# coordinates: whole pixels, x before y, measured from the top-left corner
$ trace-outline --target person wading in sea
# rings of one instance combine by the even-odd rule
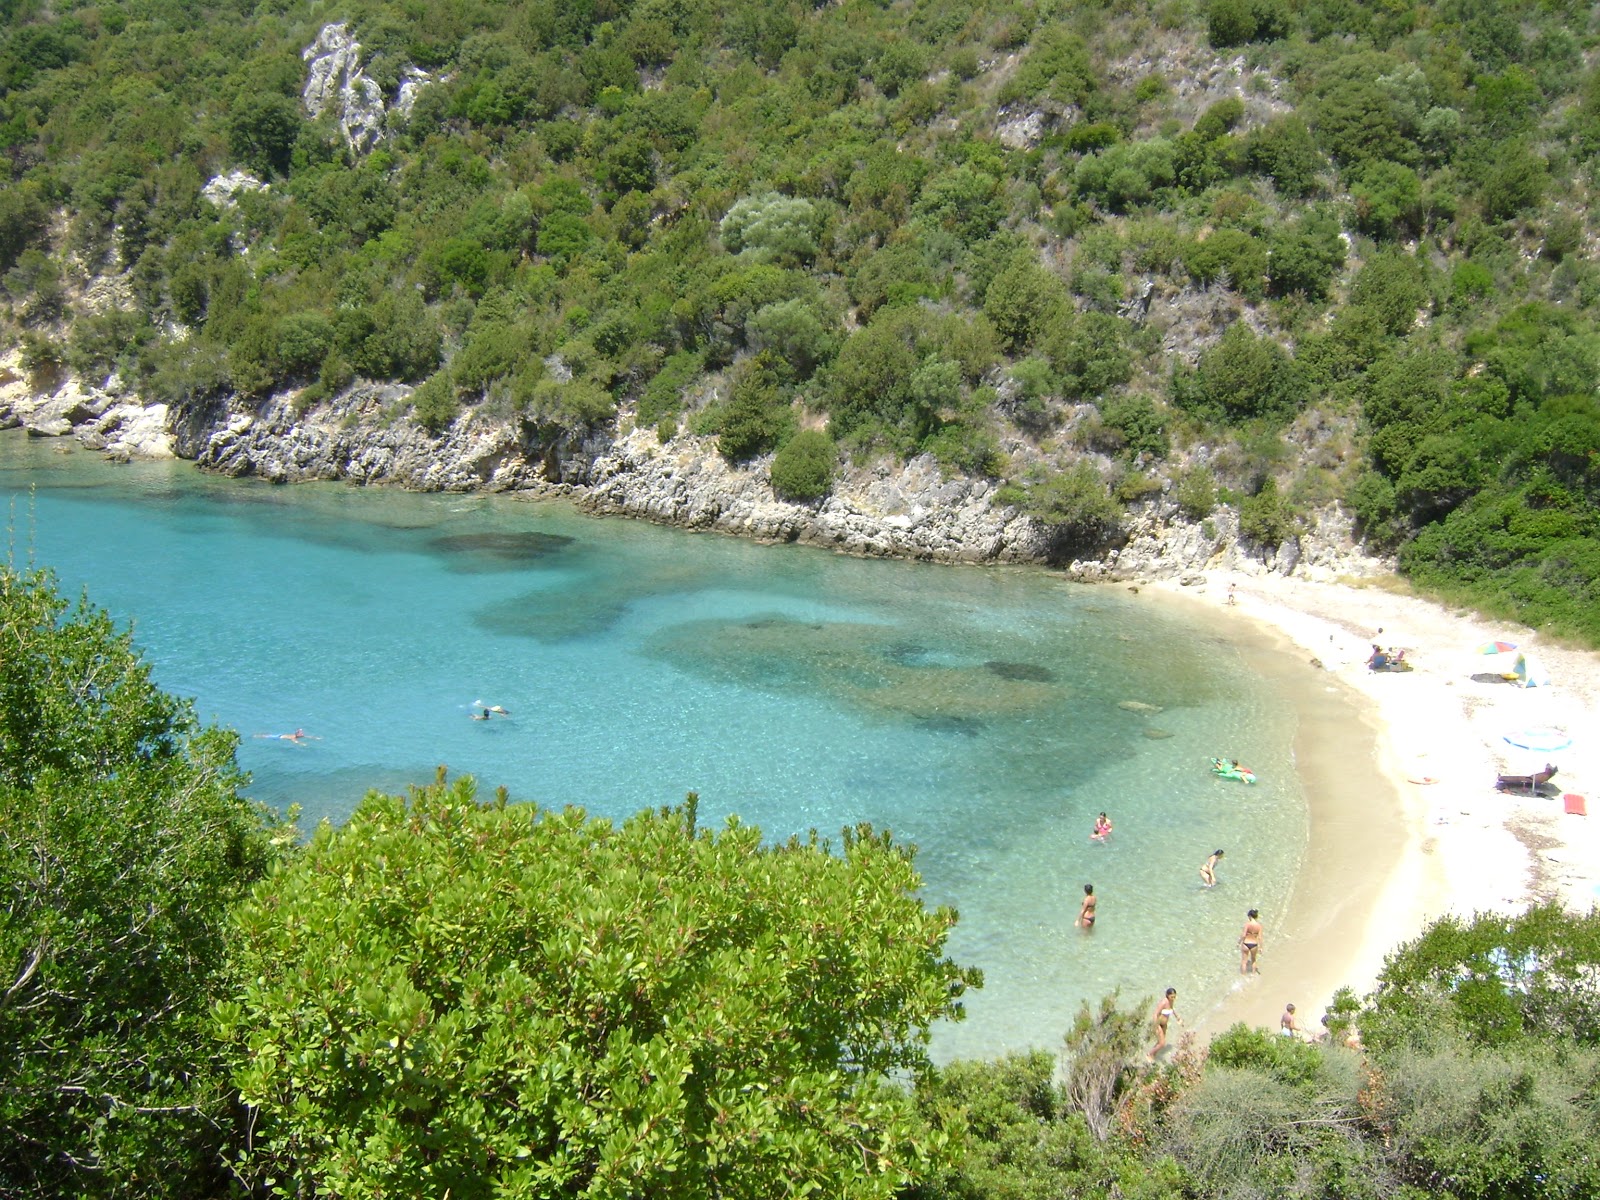
[[[1075,924],[1087,931],[1092,930],[1096,920],[1096,909],[1097,901],[1092,884],[1084,884],[1084,896],[1078,917]]]
[[[1264,935],[1263,927],[1259,920],[1258,910],[1250,909],[1247,913],[1247,919],[1239,939],[1239,945],[1241,953],[1241,973],[1259,973],[1257,959]]]
[[[1147,1054],[1148,1060],[1153,1063],[1167,1044],[1168,1025],[1170,1020],[1176,1020],[1182,1023],[1182,1019],[1175,1013],[1175,1000],[1177,993],[1175,988],[1169,987],[1165,992],[1163,1000],[1159,1002],[1153,1018],[1153,1023],[1156,1033],[1156,1043]]]

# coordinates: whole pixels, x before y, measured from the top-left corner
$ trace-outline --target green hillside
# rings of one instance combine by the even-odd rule
[[[853,456],[934,454],[952,470],[985,475],[1085,548],[1115,540],[1125,505],[1165,487],[1193,518],[1233,501],[1248,540],[1274,547],[1314,504],[1342,498],[1369,539],[1424,588],[1600,643],[1599,245],[1587,219],[1600,142],[1595,12],[1582,2],[1215,0],[1211,3],[792,3],[686,0],[224,5],[155,0],[77,5],[7,2],[0,121],[11,172],[0,197],[0,273],[28,370],[120,376],[147,398],[190,408],[293,389],[308,407],[362,378],[416,383],[410,417],[438,432],[471,407],[548,441],[621,414],[644,426],[715,433],[734,460],[776,450],[779,489],[809,499],[828,487],[829,438]],[[310,118],[304,52],[329,22],[346,22],[380,118],[352,149],[331,107]],[[241,168],[268,186],[202,200],[208,180]],[[87,277],[125,271],[119,306],[86,301]]]

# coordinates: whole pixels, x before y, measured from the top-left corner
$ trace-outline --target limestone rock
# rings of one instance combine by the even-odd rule
[[[313,120],[329,109],[335,110],[340,133],[353,153],[364,154],[375,148],[383,134],[385,115],[384,97],[378,85],[363,73],[360,64],[360,45],[349,31],[345,21],[324,26],[311,46],[302,51],[302,58],[308,63],[307,78],[302,93],[303,103]]]
[[[218,208],[230,208],[235,205],[237,196],[242,192],[257,192],[269,190],[269,186],[250,172],[242,169],[238,169],[214,177],[201,188],[201,197]]]
[[[1028,150],[1038,145],[1045,133],[1047,121],[1046,114],[1036,110],[1018,112],[1002,111],[995,130],[997,139],[1008,148],[1014,150]]]
[[[432,76],[427,72],[414,66],[403,69],[393,109],[408,120],[412,114],[418,96],[423,87],[435,82]]]
[[[1154,715],[1164,711],[1162,706],[1152,704],[1135,700],[1125,700],[1118,703],[1117,708],[1142,715]]]

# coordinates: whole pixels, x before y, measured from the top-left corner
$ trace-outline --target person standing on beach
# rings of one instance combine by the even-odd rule
[[[1291,1002],[1286,1005],[1284,1013],[1280,1016],[1280,1033],[1284,1036],[1299,1038],[1301,1033],[1296,1014],[1296,1006]]]
[[[1159,1002],[1152,1021],[1156,1032],[1156,1043],[1147,1054],[1147,1059],[1153,1063],[1162,1050],[1166,1047],[1169,1021],[1174,1020],[1182,1021],[1175,1011],[1176,988],[1168,987],[1165,992],[1163,1000]]]
[[[1200,869],[1200,876],[1205,887],[1210,888],[1216,884],[1215,874],[1215,868],[1224,853],[1224,849],[1215,849]]]
[[[1078,917],[1075,924],[1087,932],[1091,930],[1095,924],[1097,899],[1092,884],[1084,884],[1084,896]]]
[[[1257,958],[1264,934],[1263,927],[1259,920],[1258,910],[1250,909],[1247,913],[1247,919],[1239,939],[1239,945],[1241,952],[1241,973],[1258,973]]]

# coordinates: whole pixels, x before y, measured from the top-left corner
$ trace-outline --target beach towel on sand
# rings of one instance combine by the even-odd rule
[[[1566,813],[1576,815],[1586,815],[1586,801],[1582,795],[1574,793],[1567,793],[1563,796]]]

